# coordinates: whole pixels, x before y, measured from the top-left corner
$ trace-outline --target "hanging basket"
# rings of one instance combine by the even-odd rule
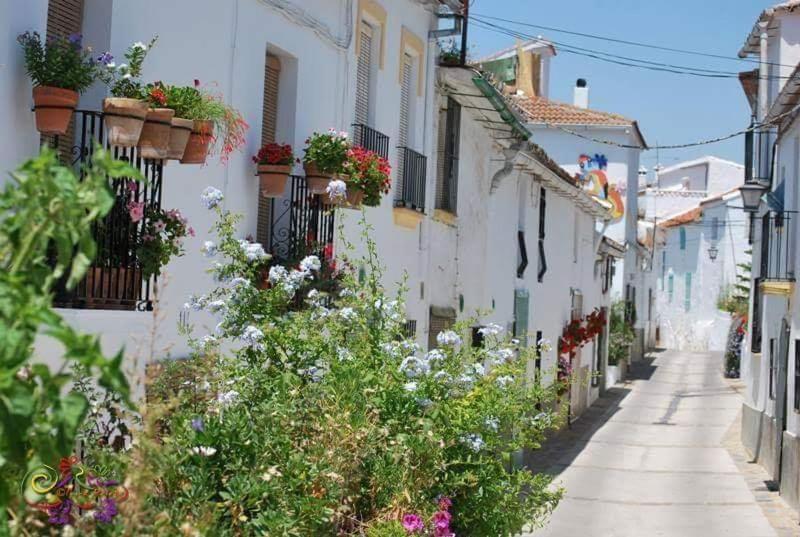
[[[146,116],[149,108],[147,102],[136,99],[114,97],[104,99],[103,104],[104,119],[110,146],[133,147],[138,144]]]
[[[260,183],[260,192],[262,197],[269,198],[275,198],[279,197],[284,193],[286,184],[291,170],[291,165],[265,165],[259,164],[257,170]]]
[[[355,188],[348,188],[345,199],[337,198],[339,199],[333,199],[326,193],[325,199],[326,203],[332,205],[342,208],[358,210],[361,208],[365,194],[362,190]]]
[[[174,110],[167,108],[156,108],[148,110],[138,144],[141,157],[148,159],[165,159],[168,154],[171,129]]]
[[[171,125],[167,158],[173,160],[178,160],[182,159],[192,131],[194,121],[186,119],[173,117],[171,121]]]
[[[63,135],[67,132],[72,115],[78,103],[79,95],[77,91],[49,86],[35,86],[32,91],[34,106],[36,127],[39,132],[46,135]]]
[[[205,164],[208,153],[210,148],[210,144],[213,139],[214,126],[212,121],[208,120],[194,120],[193,127],[187,144],[183,156],[180,161],[183,164]]]
[[[315,194],[324,194],[333,174],[319,170],[315,162],[306,162],[304,165],[307,186],[310,193]]]

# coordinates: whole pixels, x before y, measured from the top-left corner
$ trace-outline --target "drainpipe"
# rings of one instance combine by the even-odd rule
[[[512,144],[509,148],[503,149],[504,161],[503,167],[499,171],[494,174],[491,181],[490,194],[494,193],[499,186],[500,182],[508,176],[513,170],[515,160],[523,148],[524,142],[520,141]]]

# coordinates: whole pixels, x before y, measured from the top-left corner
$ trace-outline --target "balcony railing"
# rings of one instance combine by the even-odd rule
[[[97,254],[83,279],[71,290],[67,290],[64,278],[55,285],[54,306],[69,308],[131,310],[147,311],[152,310],[156,277],[144,279],[136,251],[145,221],[132,222],[126,205],[131,201],[143,202],[146,207],[161,208],[163,161],[140,158],[137,148],[126,148],[114,147],[112,151],[115,158],[126,161],[140,170],[146,179],[146,183],[138,183],[136,190],[129,188],[130,181],[125,178],[110,180],[110,186],[116,195],[116,201],[109,214],[93,224],[93,233],[97,246]],[[70,131],[65,136],[43,137],[42,142],[56,149],[63,163],[74,168],[77,174],[83,178],[83,165],[90,160],[96,143],[108,148],[102,112],[79,110],[74,113]]]
[[[355,144],[376,153],[384,158],[388,159],[389,151],[389,137],[382,133],[364,124],[357,123],[352,125],[354,129],[354,140]]]
[[[273,255],[275,261],[282,264],[299,261],[303,256],[312,254],[324,259],[332,254],[335,229],[334,207],[323,202],[326,196],[314,195],[308,191],[305,178],[301,176],[290,176],[288,191],[283,198],[273,199],[271,213],[272,217],[266,250]]]
[[[395,207],[403,207],[423,212],[425,207],[425,196],[427,165],[427,160],[425,156],[407,147],[400,147],[400,166],[398,170],[399,182],[396,189],[395,202]]]
[[[770,212],[763,215],[761,222],[761,240],[760,281],[779,281],[794,282],[795,278],[793,258],[794,252],[792,237],[791,218],[797,213],[786,211],[782,212]]]

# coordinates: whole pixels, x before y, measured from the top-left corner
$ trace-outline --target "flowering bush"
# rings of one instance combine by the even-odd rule
[[[370,206],[376,206],[380,204],[381,195],[388,193],[391,186],[390,176],[391,168],[387,160],[376,153],[357,146],[348,150],[342,168],[342,172],[346,177],[347,188],[355,188],[364,192],[364,204]]]
[[[148,53],[157,41],[157,35],[147,44],[140,42],[133,43],[126,51],[124,55],[127,62],[117,65],[110,53],[105,53],[97,59],[104,66],[98,70],[98,78],[110,87],[111,96],[138,99],[142,98],[143,87],[140,79],[143,63]]]
[[[93,83],[97,76],[97,64],[91,56],[90,51],[82,47],[82,35],[74,34],[67,38],[61,37],[52,38],[42,42],[40,35],[36,32],[25,32],[16,38],[23,48],[26,70],[35,86],[49,86],[72,90],[81,93]]]
[[[340,173],[350,147],[347,132],[338,132],[331,128],[327,133],[320,134],[315,132],[306,140],[305,154],[303,159],[304,163],[314,162],[320,171],[328,173]]]
[[[188,235],[194,236],[194,230],[189,226],[187,221],[177,209],[166,210],[149,206],[145,207],[142,202],[129,201],[128,206],[129,214],[133,222],[144,221],[136,246],[136,251],[144,279],[160,274],[161,268],[167,264],[172,257],[179,257],[184,254],[183,245],[183,239]]]
[[[617,365],[619,361],[628,357],[629,349],[635,338],[634,332],[629,323],[625,321],[625,310],[626,306],[624,301],[618,301],[611,305],[609,340],[609,365]]]
[[[295,159],[291,145],[287,144],[267,143],[260,149],[256,155],[252,157],[253,162],[260,165],[292,165]]]
[[[404,310],[400,297],[388,298],[380,286],[381,268],[375,263],[376,251],[366,232],[368,277],[362,285],[352,273],[345,273],[335,294],[305,287],[318,278],[323,262],[312,254],[292,268],[272,264],[260,245],[237,237],[238,217],[222,210],[219,190],[208,188],[202,201],[218,215],[215,234],[203,245],[218,287],[205,294],[190,297],[185,307],[214,315],[216,326],[208,332],[188,332],[198,374],[183,384],[163,409],[152,403],[141,412],[156,423],[154,438],[143,432],[127,456],[116,459],[116,474],[140,476],[132,486],[133,501],[120,504],[119,526],[136,533],[219,535],[406,535],[407,530],[430,536],[459,535],[492,536],[517,534],[526,524],[540,525],[561,496],[549,488],[550,477],[511,467],[512,454],[523,448],[535,448],[560,417],[544,409],[553,408],[554,388],[527,381],[525,371],[531,351],[510,341],[497,324],[484,327],[484,347],[471,348],[460,337],[472,323],[459,325],[438,335],[439,348],[424,353],[414,342],[403,338]],[[268,266],[268,288],[257,285]],[[300,310],[292,305],[299,299],[306,305]]]
[[[162,108],[167,107],[168,109],[167,88],[160,81],[148,84],[142,87],[139,97],[142,100],[147,101],[151,108]]]

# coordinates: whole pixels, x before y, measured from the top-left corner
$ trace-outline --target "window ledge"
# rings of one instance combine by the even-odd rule
[[[420,212],[402,207],[395,207],[393,210],[393,220],[395,225],[412,230],[416,229],[417,225],[423,220],[424,214]]]
[[[441,209],[435,209],[433,215],[433,220],[437,221],[444,224],[455,227],[457,224],[457,215],[449,211]]]

